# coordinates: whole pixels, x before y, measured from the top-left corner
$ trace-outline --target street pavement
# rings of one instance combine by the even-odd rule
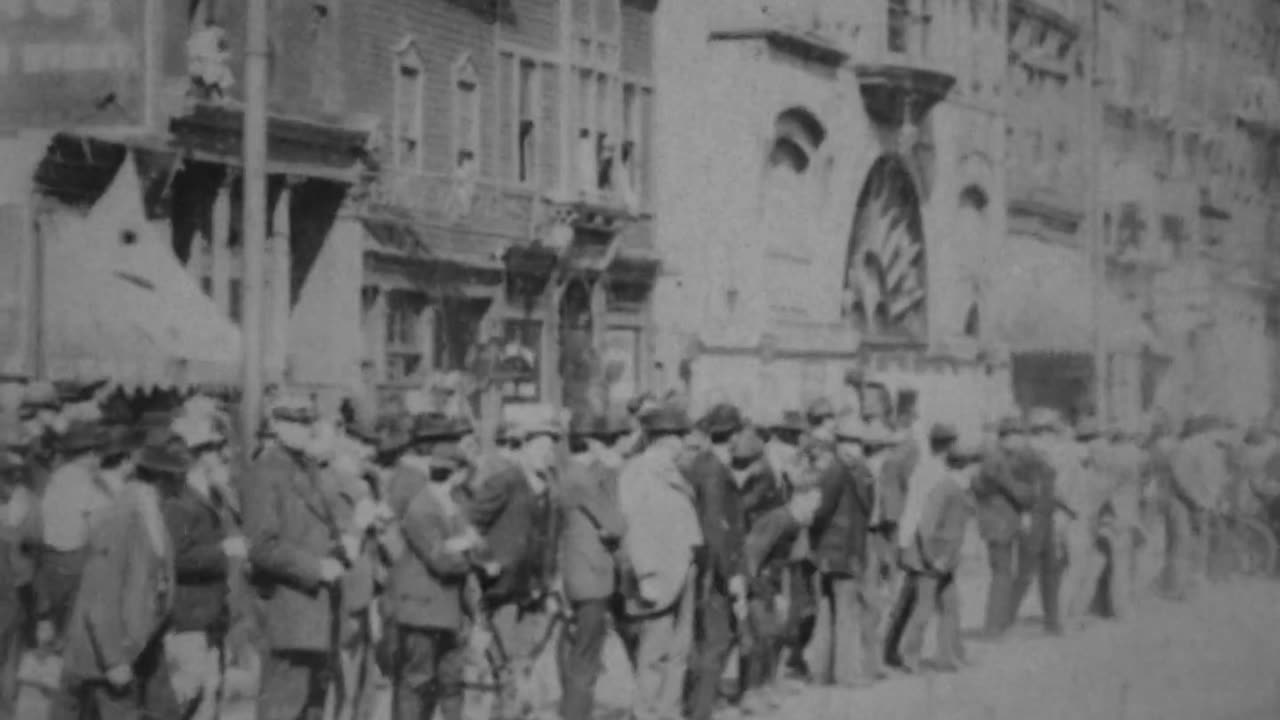
[[[888,720],[1280,720],[1280,583],[1238,579],[1227,584],[1208,587],[1192,603],[1176,604],[1152,598],[1143,601],[1134,617],[1123,622],[1098,620],[1085,629],[1056,639],[1042,636],[1033,597],[1018,628],[998,644],[970,638],[966,646],[974,665],[952,675],[897,676],[866,690],[807,688],[786,699],[777,713],[752,720],[877,718]],[[618,644],[612,640],[606,650],[606,674],[599,687],[602,718],[623,718],[631,689],[625,659]],[[962,585],[962,611],[967,628],[979,626],[986,583],[979,557],[971,557]],[[27,689],[20,718],[44,718],[40,693]],[[227,709],[226,720],[253,720],[248,702],[240,702]]]

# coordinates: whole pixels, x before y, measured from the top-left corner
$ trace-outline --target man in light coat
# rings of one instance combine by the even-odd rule
[[[682,409],[666,406],[651,410],[643,416],[645,450],[628,462],[618,479],[619,505],[627,530],[622,545],[632,567],[624,574],[625,610],[621,628],[623,639],[635,668],[635,705],[632,715],[638,720],[673,720],[682,717],[682,695],[693,639],[695,556],[704,543],[692,486],[676,464],[691,426]]]
[[[1099,547],[1099,532],[1103,507],[1109,498],[1114,484],[1112,464],[1107,457],[1107,442],[1094,418],[1084,418],[1077,425],[1074,442],[1066,438],[1058,477],[1068,478],[1061,486],[1063,500],[1075,515],[1064,526],[1067,561],[1061,590],[1064,619],[1069,626],[1081,626],[1097,592],[1097,587],[1105,562]],[[1078,460],[1068,455],[1068,451],[1078,453]]]

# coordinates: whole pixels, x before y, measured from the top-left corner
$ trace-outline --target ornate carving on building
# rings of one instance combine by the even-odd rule
[[[924,234],[917,190],[905,163],[900,157],[884,156],[874,164],[858,200],[845,267],[842,315],[870,342],[923,343],[926,338],[926,266]]]

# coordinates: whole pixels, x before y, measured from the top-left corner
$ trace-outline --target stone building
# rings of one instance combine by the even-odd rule
[[[1164,355],[1137,372],[1139,406],[1183,417],[1191,411],[1211,411],[1245,420],[1265,417],[1275,399],[1277,356],[1273,275],[1280,167],[1276,166],[1280,123],[1280,94],[1277,90],[1277,10],[1273,2],[1212,3],[1201,0],[1168,0],[1160,2],[1103,2],[1101,23],[1103,132],[1103,234],[1112,286],[1138,303],[1155,326]],[[1112,387],[1120,397],[1125,383],[1112,376]]]
[[[724,1],[659,9],[659,77],[658,244],[666,269],[657,294],[662,366],[685,383],[697,406],[728,397],[765,417],[823,394],[842,394],[850,370],[859,370],[895,389],[918,391],[924,416],[981,421],[974,408],[997,410],[1008,382],[999,354],[989,347],[986,261],[991,239],[1004,235],[1005,178],[1000,165],[1005,140],[1000,107],[1006,90],[1004,52],[1005,5],[1001,2],[948,3],[732,2]]]
[[[651,341],[647,298],[658,268],[650,236],[654,202],[651,180],[652,0],[523,0],[515,2],[328,0],[271,3],[269,73],[269,212],[265,340],[268,380],[313,387],[328,399],[351,394],[370,400],[442,377],[494,381],[507,401],[553,400],[601,411],[648,385]],[[147,116],[124,130],[61,133],[46,149],[34,175],[41,215],[74,215],[99,228],[99,218],[118,218],[118,196],[136,208],[128,224],[147,227],[147,243],[165,247],[209,300],[222,323],[238,321],[243,309],[240,181],[245,2],[163,2],[145,24]],[[41,358],[44,369],[57,374],[110,375],[102,368]],[[185,381],[235,380],[235,359],[217,373],[183,373]],[[156,347],[152,353],[165,362],[192,352],[182,347]],[[136,186],[109,193],[112,183]]]

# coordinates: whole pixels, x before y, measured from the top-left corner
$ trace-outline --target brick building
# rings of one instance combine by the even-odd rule
[[[651,241],[652,0],[347,0],[272,3],[270,32],[269,207],[266,355],[269,379],[310,386],[330,398],[412,388],[449,372],[500,378],[508,401],[553,400],[601,411],[647,385],[650,366],[648,296],[658,268]],[[197,1],[158,4],[149,24],[153,118],[128,133],[59,136],[36,173],[59,172],[46,214],[87,214],[90,222],[111,212],[101,201],[111,183],[132,182],[139,223],[176,256],[223,317],[238,321],[242,306],[242,258],[239,241],[244,2]],[[128,159],[138,171],[131,182],[119,170]]]

